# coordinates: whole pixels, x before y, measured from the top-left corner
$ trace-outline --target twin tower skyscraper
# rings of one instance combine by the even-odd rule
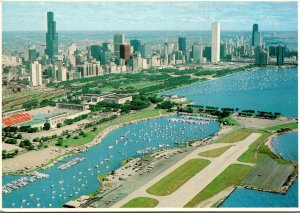
[[[47,15],[47,25],[46,42],[46,48],[45,52],[49,57],[51,60],[53,57],[53,56],[58,54],[58,34],[56,31],[56,23],[54,20],[54,13],[52,12],[48,12]]]

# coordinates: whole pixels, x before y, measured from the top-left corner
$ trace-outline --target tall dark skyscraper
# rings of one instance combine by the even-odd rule
[[[179,50],[183,52],[184,55],[186,51],[186,38],[184,37],[180,37],[179,36],[178,41]]]
[[[48,12],[47,15],[47,25],[46,42],[46,53],[49,57],[51,60],[53,57],[53,56],[58,54],[58,34],[56,31],[56,23],[54,20],[54,16],[53,12]]]
[[[139,52],[139,48],[141,44],[141,40],[133,39],[135,40],[130,40],[130,44],[133,48],[133,53],[137,52],[138,50]]]
[[[256,45],[255,44],[255,33],[259,31],[258,26],[258,24],[254,24],[253,26],[252,35],[252,46]]]
[[[277,48],[277,65],[283,65],[284,63],[285,51],[286,47],[281,45],[280,44]]]
[[[121,46],[120,44],[120,58],[124,59],[126,60],[130,58],[131,49],[130,45],[126,44],[122,44]]]

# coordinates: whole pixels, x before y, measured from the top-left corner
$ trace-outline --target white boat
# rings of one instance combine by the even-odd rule
[[[36,206],[36,207],[40,207],[40,206],[39,202]]]
[[[109,146],[108,149],[112,149],[113,147],[114,146]]]
[[[33,194],[28,195],[31,197],[32,197],[35,195]]]

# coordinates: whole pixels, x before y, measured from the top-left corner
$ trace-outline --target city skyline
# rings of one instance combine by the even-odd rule
[[[164,30],[191,30],[210,31],[210,22],[219,21],[222,26],[222,31],[251,31],[251,26],[255,23],[259,23],[261,31],[297,31],[297,2],[211,2],[176,2],[174,3],[166,2],[65,2],[3,2],[3,31],[46,31],[47,27],[44,21],[46,12],[53,11],[56,15],[57,27],[57,31],[134,31],[155,30],[159,31]],[[65,11],[73,11],[69,13]]]

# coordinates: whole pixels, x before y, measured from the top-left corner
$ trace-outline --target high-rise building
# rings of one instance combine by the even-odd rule
[[[38,61],[34,61],[31,65],[31,70],[30,74],[31,84],[33,86],[38,86],[42,85],[42,68]]]
[[[221,44],[220,49],[220,59],[225,59],[226,55],[226,45],[225,44]]]
[[[108,51],[112,51],[112,47],[111,43],[108,43],[106,42],[102,44],[102,52]]]
[[[58,69],[58,76],[57,77],[58,81],[66,81],[67,79],[67,71],[66,67],[62,66],[61,65]]]
[[[279,66],[284,64],[285,51],[286,47],[281,45],[280,44],[277,48],[277,65],[279,65]]]
[[[261,32],[258,31],[254,33],[254,45],[252,46],[257,47],[258,47],[262,45],[262,39]]]
[[[269,56],[272,57],[276,57],[277,55],[277,46],[273,45],[269,46]]]
[[[90,54],[92,58],[97,59],[95,60],[100,61],[101,53],[101,46],[99,45],[91,45],[89,51],[90,49]]]
[[[56,23],[54,20],[54,16],[53,12],[48,12],[47,15],[47,25],[46,42],[46,53],[49,57],[51,60],[53,57],[53,56],[58,54],[58,34],[56,31]]]
[[[216,63],[219,62],[220,58],[220,23],[218,22],[213,22],[211,26],[212,34],[212,42],[211,57],[211,61],[212,63]]]
[[[75,68],[76,64],[76,59],[75,54],[76,48],[77,48],[75,43],[71,43],[71,44],[68,49],[68,55],[69,63],[72,69]]]
[[[125,60],[129,59],[130,57],[131,50],[131,46],[128,44],[122,44],[120,47],[120,58],[124,59]]]
[[[255,32],[258,32],[259,28],[258,29],[258,24],[253,24],[252,37],[252,46],[256,46],[253,44],[255,44],[254,40],[255,42],[255,35],[254,37]]]
[[[204,53],[203,51],[203,55],[207,60],[211,61],[212,52],[212,48],[209,46],[205,46]]]
[[[184,37],[180,37],[179,36],[178,41],[179,50],[182,51],[183,54],[187,53],[186,52],[186,38]]]
[[[113,37],[114,52],[115,56],[119,58],[120,56],[120,45],[124,44],[124,34],[115,34]]]
[[[204,46],[201,44],[194,44],[192,47],[192,52],[194,53],[192,53],[195,65],[196,64],[202,63],[203,56]]]
[[[94,61],[90,62],[85,61],[82,65],[76,65],[77,73],[80,73],[80,76],[83,78],[97,76],[103,75],[103,71],[100,65],[100,62],[93,60]]]
[[[130,44],[133,48],[133,53],[137,52],[138,50],[139,52],[139,47],[141,44],[141,40],[133,39],[135,40],[130,40]]]
[[[44,42],[42,45],[41,43],[41,48],[40,55],[43,56],[45,55],[46,48],[46,44]]]
[[[255,52],[255,64],[259,66],[264,66],[268,64],[268,52],[264,49],[260,47],[256,47]]]
[[[35,61],[37,57],[37,53],[36,49],[33,48],[29,48],[29,61]]]
[[[152,46],[147,44],[142,44],[144,45],[140,45],[140,50],[139,50],[141,54],[142,59],[143,58],[147,58],[151,57],[152,53]]]

